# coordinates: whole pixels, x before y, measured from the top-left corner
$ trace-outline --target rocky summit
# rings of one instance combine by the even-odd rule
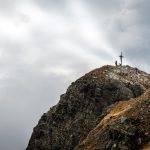
[[[48,112],[43,114],[37,125],[34,129],[26,150],[149,150],[150,148],[150,88],[150,75],[142,71],[137,68],[133,68],[129,66],[111,66],[107,65],[92,71],[71,84],[68,88],[65,94],[61,95],[59,103],[51,108]]]

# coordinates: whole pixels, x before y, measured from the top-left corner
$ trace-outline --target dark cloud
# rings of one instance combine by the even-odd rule
[[[65,7],[66,1],[67,0],[35,0],[35,4],[36,3],[43,7],[43,8],[47,8],[45,7],[49,8],[53,7],[52,8],[54,7],[63,9],[64,5]]]
[[[84,3],[88,5],[92,10],[95,14],[96,12],[98,16],[99,15],[102,14],[106,16],[109,14],[110,15],[112,13],[118,12],[119,8],[120,10],[123,3],[123,0],[113,0],[109,1],[99,0],[94,0],[92,1],[88,0],[84,0]],[[97,19],[99,19],[98,17]]]

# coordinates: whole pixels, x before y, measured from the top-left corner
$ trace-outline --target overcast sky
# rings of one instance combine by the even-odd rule
[[[113,65],[122,50],[125,57],[124,64],[128,64],[134,67],[138,67],[150,73],[149,67],[150,63],[149,59],[150,53],[149,49],[150,41],[150,21],[149,17],[150,13],[150,0],[12,0],[0,0],[0,117],[1,121],[0,126],[0,150],[24,150],[30,138],[33,128],[37,123],[43,113],[47,111],[52,106],[58,102],[60,94],[65,92],[69,84],[92,69],[108,64]]]

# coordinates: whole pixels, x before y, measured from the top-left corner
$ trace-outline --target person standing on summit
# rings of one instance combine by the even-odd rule
[[[115,64],[117,66],[118,66],[117,61],[116,59]]]

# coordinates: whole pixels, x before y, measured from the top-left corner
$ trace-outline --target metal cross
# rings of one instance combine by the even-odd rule
[[[122,67],[122,61],[124,56],[122,55],[122,51],[121,54],[119,57],[120,57],[121,65]]]

